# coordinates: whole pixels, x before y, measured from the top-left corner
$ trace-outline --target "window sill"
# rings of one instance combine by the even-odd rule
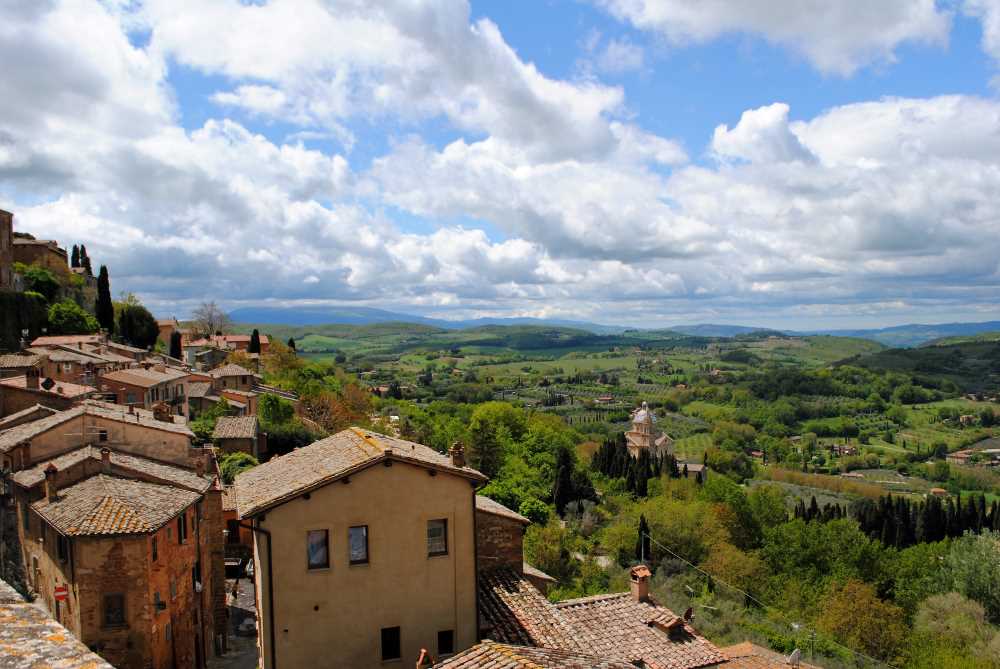
[[[125,631],[130,629],[129,625],[126,623],[122,624],[110,625],[102,625],[102,631],[114,632],[119,631]]]
[[[307,567],[307,573],[327,572],[331,571],[331,568],[327,566],[328,567]]]
[[[427,557],[428,559],[443,558],[449,557],[449,553],[435,553],[433,554],[428,554]]]
[[[349,565],[351,567],[366,567],[370,566],[370,562],[369,561],[366,561],[362,562],[350,562]]]

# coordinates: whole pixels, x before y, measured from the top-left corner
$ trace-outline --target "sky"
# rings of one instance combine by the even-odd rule
[[[643,327],[705,322],[806,329],[1000,319],[1000,0],[385,0],[104,0],[0,0],[0,207],[15,213],[15,229],[70,245],[83,242],[95,265],[109,266],[113,292],[133,291],[159,316],[185,317],[203,300],[226,306],[365,305],[445,319],[528,316]]]

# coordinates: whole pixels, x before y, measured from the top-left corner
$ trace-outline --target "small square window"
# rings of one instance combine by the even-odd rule
[[[61,535],[57,535],[57,551],[58,559],[62,562],[67,562],[69,555],[69,541],[67,537]]]
[[[188,533],[187,528],[187,523],[186,510],[178,518],[178,543],[182,544],[186,543]]]
[[[100,429],[98,435],[99,433],[99,442],[107,442],[108,440],[108,431],[105,429]]]
[[[447,536],[447,519],[436,519],[434,520],[429,520],[427,526],[427,542],[428,556],[448,555]]]
[[[400,627],[381,628],[381,657],[382,661],[397,660],[401,658],[401,638]]]
[[[120,627],[126,625],[125,604],[125,594],[106,594],[103,599],[103,621],[105,627]]]
[[[329,567],[328,530],[315,530],[307,532],[307,547],[308,569],[324,569]]]
[[[153,536],[151,542],[151,549],[152,561],[158,561],[158,542],[157,537]]]
[[[446,655],[454,653],[454,634],[453,630],[438,631],[438,655]]]
[[[349,560],[351,565],[364,564],[369,562],[368,551],[368,527],[364,525],[349,527]]]

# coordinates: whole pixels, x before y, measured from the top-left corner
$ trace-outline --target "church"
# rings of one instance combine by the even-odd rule
[[[659,456],[673,452],[673,440],[665,433],[655,428],[656,417],[645,401],[632,417],[632,429],[625,433],[627,447],[631,456],[638,457],[641,450],[648,450],[652,456]]]

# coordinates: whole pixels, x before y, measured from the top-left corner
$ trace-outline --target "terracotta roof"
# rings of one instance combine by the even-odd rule
[[[28,603],[7,583],[0,581],[0,666],[4,669],[114,669],[105,660],[91,651],[64,627],[34,605]]]
[[[74,347],[54,346],[45,347],[39,346],[28,347],[27,350],[36,355],[44,355],[52,362],[75,362],[79,364],[101,364],[108,361],[95,354]]]
[[[535,648],[497,643],[493,641],[486,640],[452,657],[433,665],[435,669],[635,669],[635,665],[616,659],[603,659],[595,656],[583,655],[562,650],[543,648]]]
[[[198,493],[170,486],[100,474],[59,490],[57,500],[50,502],[44,498],[32,504],[33,509],[63,535],[115,535],[154,532],[200,498]]]
[[[238,475],[236,481],[238,506],[241,517],[246,517],[282,503],[286,500],[387,459],[414,464],[465,477],[475,481],[486,481],[486,477],[470,467],[453,467],[449,457],[423,445],[357,428],[350,428],[279,457]]]
[[[222,509],[224,512],[229,511],[237,511],[236,499],[236,495],[233,485],[223,487],[222,498]]]
[[[243,416],[237,417],[223,416],[218,418],[214,430],[212,437],[214,439],[252,439],[257,436],[258,428],[258,422],[256,416]]]
[[[188,398],[201,398],[206,396],[212,389],[211,383],[205,382],[189,382],[188,387]]]
[[[114,470],[145,475],[165,484],[175,485],[188,490],[203,493],[211,487],[214,479],[213,473],[199,476],[194,470],[132,454],[122,452],[109,448],[112,466]],[[45,478],[44,469],[51,464],[61,471],[87,460],[101,461],[101,448],[94,446],[83,446],[55,458],[35,463],[32,467],[16,472],[11,477],[15,483],[27,488],[43,483]]]
[[[632,661],[638,660],[667,669],[691,669],[724,662],[726,658],[720,650],[682,621],[680,625],[668,632],[663,628],[676,622],[678,617],[670,610],[654,603],[636,601],[629,592],[562,601],[556,604],[557,609],[571,621],[576,639],[582,646],[600,655],[614,655]]]
[[[754,644],[749,641],[720,649],[730,660],[724,664],[725,669],[778,669],[792,666],[788,662],[785,656]],[[797,666],[803,669],[820,669],[813,665],[801,662]]]
[[[115,342],[108,342],[107,345],[110,348],[127,351],[134,353],[147,353],[149,352],[145,349],[128,345],[123,343]]]
[[[186,377],[187,373],[168,368],[163,373],[154,369],[131,368],[124,370],[120,370],[104,374],[100,377],[102,381],[112,381],[144,388],[149,388],[160,384],[178,380]]]
[[[63,381],[52,381],[55,383],[50,390],[46,390],[40,386],[38,389],[31,389],[27,388],[26,375],[7,378],[0,380],[0,385],[11,388],[23,389],[32,392],[54,396],[73,398],[81,397],[97,391],[94,387],[76,384]]]
[[[503,567],[480,573],[478,582],[480,622],[484,629],[484,635],[496,641],[519,645],[538,646],[588,652],[592,650],[578,645],[574,639],[575,631],[572,622],[550,602],[529,582],[510,568]]]
[[[13,427],[57,413],[57,410],[45,406],[40,404],[36,404],[13,414],[0,418],[0,432]]]
[[[0,355],[0,368],[5,369],[12,369],[30,367],[40,363],[42,359],[39,355],[5,354],[7,355]]]
[[[85,400],[82,404],[37,420],[14,427],[0,432],[0,453],[5,452],[22,441],[32,438],[85,413],[118,422],[125,422],[153,429],[182,434],[192,438],[195,436],[185,424],[157,421],[150,412],[137,410],[132,414],[128,413],[127,408],[123,405],[110,404],[93,400]]]
[[[557,582],[555,578],[525,562],[522,562],[522,571],[525,575],[536,579],[555,583]]]
[[[98,343],[102,341],[101,335],[93,334],[89,335],[72,335],[50,336],[42,336],[37,338],[31,342],[31,346],[46,346],[85,343]]]
[[[208,374],[214,378],[218,378],[234,376],[256,376],[254,373],[236,364],[227,364],[212,370]]]
[[[526,524],[530,524],[530,520],[496,501],[484,496],[476,495],[476,510],[482,512],[507,518]]]

